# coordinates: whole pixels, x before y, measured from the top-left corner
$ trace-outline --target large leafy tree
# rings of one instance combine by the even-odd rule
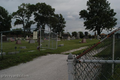
[[[63,14],[56,14],[55,17],[54,21],[56,18],[56,24],[55,22],[52,26],[52,31],[54,32],[58,32],[58,34],[63,33],[64,29],[66,26],[65,27],[66,22],[62,15]]]
[[[78,33],[80,34],[80,38],[83,38],[84,36],[83,32],[81,31]]]
[[[104,30],[102,29],[108,30],[112,30],[112,28],[117,24],[116,22],[117,20],[114,16],[117,14],[113,11],[115,10],[110,8],[110,3],[106,0],[91,0],[87,1],[87,7],[88,5],[87,10],[81,10],[79,14],[81,19],[82,18],[85,20],[84,25],[86,28],[86,29],[94,31],[97,31],[97,34],[100,35],[100,33]]]
[[[5,31],[10,30],[11,26],[11,17],[12,19],[11,15],[9,15],[8,11],[4,9],[4,8],[0,6],[0,31]]]
[[[51,7],[52,6],[45,4],[47,3],[37,3],[34,8],[35,11],[34,12],[35,21],[37,22],[37,28],[42,27],[40,28],[45,29],[45,25],[47,25],[49,20],[53,15],[54,17],[54,13],[55,9]]]
[[[18,5],[18,9],[15,13],[14,11],[13,14],[12,14],[14,19],[16,19],[14,25],[23,25],[24,32],[25,34],[25,29],[28,29],[30,32],[30,28],[33,23],[34,25],[34,21],[31,19],[32,15],[33,12],[29,9],[30,4],[28,4],[22,3],[19,7]]]

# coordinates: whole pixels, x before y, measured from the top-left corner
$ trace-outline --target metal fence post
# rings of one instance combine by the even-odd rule
[[[58,33],[55,35],[57,35],[56,44],[56,48],[57,50],[58,40]]]
[[[68,56],[68,80],[74,80],[74,67],[73,63],[74,59],[73,55],[70,53]]]
[[[50,40],[51,36],[51,30],[48,31],[50,31],[49,34],[49,41],[48,46],[49,44],[48,48],[50,49],[51,45],[50,44],[51,38]]]
[[[3,60],[3,56],[2,47],[2,31],[1,34],[1,56]]]
[[[113,49],[112,56],[112,60],[114,60],[114,56],[115,48],[115,34],[113,34]],[[114,73],[114,62],[112,65],[112,77]]]

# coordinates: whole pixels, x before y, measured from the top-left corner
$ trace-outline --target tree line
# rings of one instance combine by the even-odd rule
[[[11,20],[12,18],[16,20],[15,21],[14,25],[17,25],[22,24],[25,33],[26,28],[29,32],[30,30],[31,25],[36,24],[37,28],[45,29],[46,24],[48,27],[49,25],[50,30],[54,32],[58,32],[58,34],[63,33],[65,27],[66,22],[62,15],[63,14],[55,14],[55,9],[53,8],[49,5],[45,3],[27,4],[24,3],[19,6],[17,11],[12,13],[12,15],[8,15],[10,14],[4,8],[0,6],[0,31],[9,30],[10,30],[11,26]],[[90,31],[97,32],[97,35],[100,35],[103,30],[109,31],[113,29],[116,24],[117,26],[117,18],[115,18],[116,12],[114,12],[114,9],[111,9],[110,4],[107,0],[88,0],[86,6],[87,4],[87,9],[81,10],[79,13],[80,19],[83,19],[84,21],[84,25],[85,29]]]
[[[64,31],[64,29],[66,26],[65,27],[66,22],[62,15],[63,14],[55,14],[55,9],[53,8],[49,5],[45,3],[38,3],[34,4],[26,3],[22,3],[19,7],[18,5],[18,10],[15,12],[14,12],[10,15],[7,10],[6,10],[2,7],[0,5],[0,31],[5,31],[10,30],[11,26],[11,22],[13,18],[15,20],[14,25],[14,26],[18,25],[22,25],[23,26],[24,34],[26,30],[30,32],[30,29],[33,24],[36,24],[36,29],[42,28],[40,29],[45,29],[46,24],[50,29],[50,30],[59,34],[59,33]]]

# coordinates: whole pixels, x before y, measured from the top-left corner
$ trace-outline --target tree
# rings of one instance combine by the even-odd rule
[[[88,38],[88,32],[85,32],[85,37]]]
[[[10,30],[11,26],[11,17],[12,19],[11,15],[9,15],[8,11],[4,9],[4,8],[0,6],[0,31],[5,31]]]
[[[30,32],[30,28],[33,23],[34,25],[34,21],[32,19],[31,21],[32,12],[29,8],[30,4],[28,4],[22,3],[19,7],[18,5],[18,9],[15,13],[14,11],[13,14],[12,14],[14,19],[16,19],[15,23],[14,24],[14,25],[18,25],[22,24],[23,25],[24,33],[25,35],[25,29],[28,29]]]
[[[9,32],[13,34],[11,35],[19,35],[23,34],[23,30],[21,28],[18,28],[14,29],[11,30],[13,31]]]
[[[77,32],[75,30],[73,33],[72,31],[72,36],[77,37]]]
[[[90,0],[88,1],[87,2],[87,7],[88,5],[87,10],[82,10],[79,12],[80,18],[83,18],[85,20],[84,25],[86,28],[84,28],[89,30],[96,31],[97,31],[97,34],[100,35],[100,33],[104,30],[102,29],[108,30],[112,30],[112,28],[117,24],[116,22],[117,20],[114,16],[117,14],[113,11],[115,10],[110,8],[110,3],[108,1],[104,0]]]
[[[52,31],[57,33],[58,31],[58,34],[63,33],[64,29],[66,26],[65,27],[66,22],[62,15],[63,14],[56,14],[55,16],[56,20],[55,18],[56,22],[52,25],[53,30],[52,28]]]
[[[54,16],[54,13],[55,9],[51,7],[51,6],[44,3],[37,3],[35,6],[35,10],[34,14],[35,20],[37,23],[37,28],[42,27],[40,28],[45,29],[45,25],[49,23],[48,22],[51,16]]]
[[[92,38],[91,34],[89,34],[88,37],[91,38]]]
[[[53,32],[57,32],[56,29],[57,26],[59,22],[58,18],[54,15],[55,16],[52,16],[50,17],[47,25],[49,26],[51,32],[52,29]]]
[[[80,34],[80,38],[83,38],[84,36],[83,32],[81,31],[78,33]]]

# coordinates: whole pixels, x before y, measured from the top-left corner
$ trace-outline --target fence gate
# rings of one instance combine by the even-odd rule
[[[69,54],[68,59],[68,80],[120,80],[120,38],[120,34],[119,32],[120,28],[119,28],[115,30],[99,42],[93,45],[81,53],[73,56],[72,54]]]
[[[41,48],[53,49],[57,49],[57,33],[51,32],[47,30],[41,29],[40,30],[40,40]]]

